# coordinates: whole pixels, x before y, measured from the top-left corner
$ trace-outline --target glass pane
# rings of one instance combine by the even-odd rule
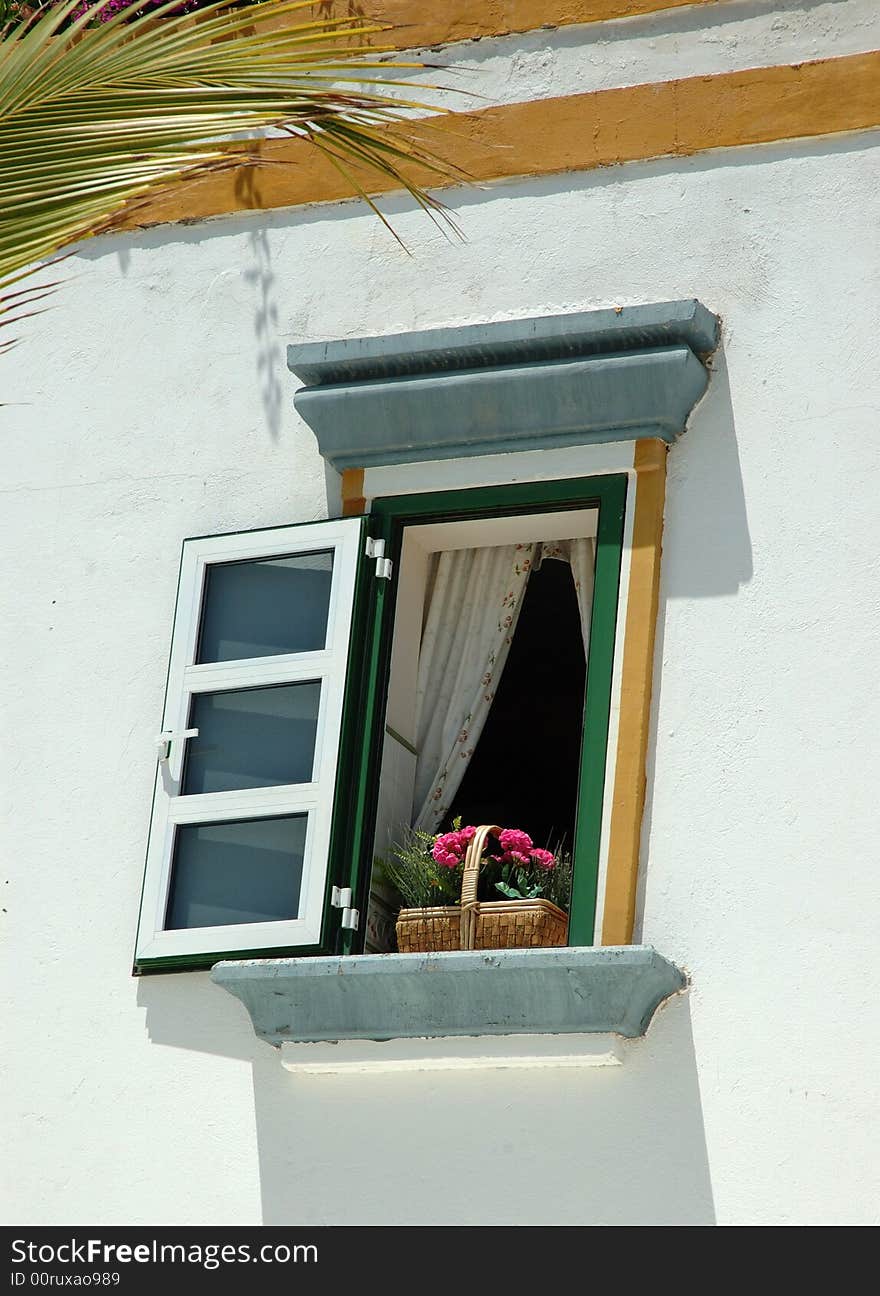
[[[194,694],[189,724],[199,729],[199,737],[188,740],[182,792],[186,795],[227,791],[284,784],[310,782],[312,778],[321,684],[316,681],[255,689]]]
[[[291,919],[297,917],[301,885],[307,814],[246,821],[182,825],[177,828],[166,922],[166,930]]]
[[[333,562],[333,550],[270,559],[224,564],[212,564],[207,568],[199,647],[196,662],[201,663],[237,660],[271,655],[316,651],[325,647]]]

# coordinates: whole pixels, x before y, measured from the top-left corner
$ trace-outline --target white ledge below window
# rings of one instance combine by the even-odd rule
[[[245,1004],[257,1035],[281,1050],[282,1063],[291,1071],[312,1072],[605,1065],[623,1062],[626,1042],[644,1035],[658,1006],[687,987],[684,973],[649,946],[469,951],[440,954],[404,954],[228,961],[215,964],[211,978]]]

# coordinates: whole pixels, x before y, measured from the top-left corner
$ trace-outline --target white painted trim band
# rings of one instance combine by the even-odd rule
[[[298,1075],[338,1074],[366,1074],[434,1071],[618,1066],[625,1060],[627,1043],[617,1034],[575,1033],[558,1035],[531,1034],[499,1036],[474,1036],[387,1040],[351,1040],[334,1043],[283,1042],[280,1046],[282,1067]]]

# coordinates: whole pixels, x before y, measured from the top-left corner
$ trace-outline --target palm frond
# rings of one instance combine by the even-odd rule
[[[232,0],[218,0],[194,14],[181,15],[174,0],[140,17],[129,18],[125,10],[94,26],[101,4],[76,17],[83,0],[62,0],[19,26],[0,31],[0,324],[13,308],[7,289],[23,272],[85,238],[117,227],[139,200],[190,177],[251,159],[259,166],[259,139],[238,141],[230,154],[229,138],[279,128],[308,140],[348,176],[347,162],[390,178],[432,216],[446,219],[443,205],[406,174],[413,163],[444,181],[467,178],[425,146],[424,135],[386,132],[388,124],[428,110],[429,106],[391,93],[403,87],[388,72],[420,64],[378,62],[383,47],[368,44],[388,29],[377,23],[303,17],[312,0],[261,0],[242,9]],[[370,200],[363,183],[352,179],[352,191]]]

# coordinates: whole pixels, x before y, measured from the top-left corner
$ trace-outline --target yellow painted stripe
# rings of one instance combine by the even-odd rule
[[[364,495],[364,469],[347,469],[342,472],[341,485],[342,509],[343,516],[352,516],[361,515],[366,512],[366,501]]]
[[[659,439],[638,440],[635,449],[636,495],[626,617],[614,789],[612,799],[608,865],[602,926],[602,945],[628,944],[632,941],[640,851],[641,828],[645,801],[647,748],[649,731],[665,493],[667,445]]]
[[[520,103],[434,118],[409,126],[435,152],[444,153],[476,181],[579,171],[640,160],[865,129],[880,125],[880,51],[808,63],[755,69]],[[166,194],[144,199],[130,217],[129,228],[166,221],[193,220],[251,209],[268,209],[352,198],[352,188],[307,141],[267,140],[258,145],[261,165],[233,164],[223,171],[174,186]],[[359,172],[362,183],[373,193],[388,192],[395,186],[390,180]],[[431,188],[432,175],[413,166],[412,177]],[[249,146],[230,145],[231,158]]]
[[[314,17],[362,19],[391,24],[395,29],[375,38],[375,44],[398,49],[415,48],[530,31],[546,27],[555,27],[639,16],[686,6],[714,6],[724,0],[437,0],[432,4],[425,4],[424,0],[316,0],[313,9]]]

